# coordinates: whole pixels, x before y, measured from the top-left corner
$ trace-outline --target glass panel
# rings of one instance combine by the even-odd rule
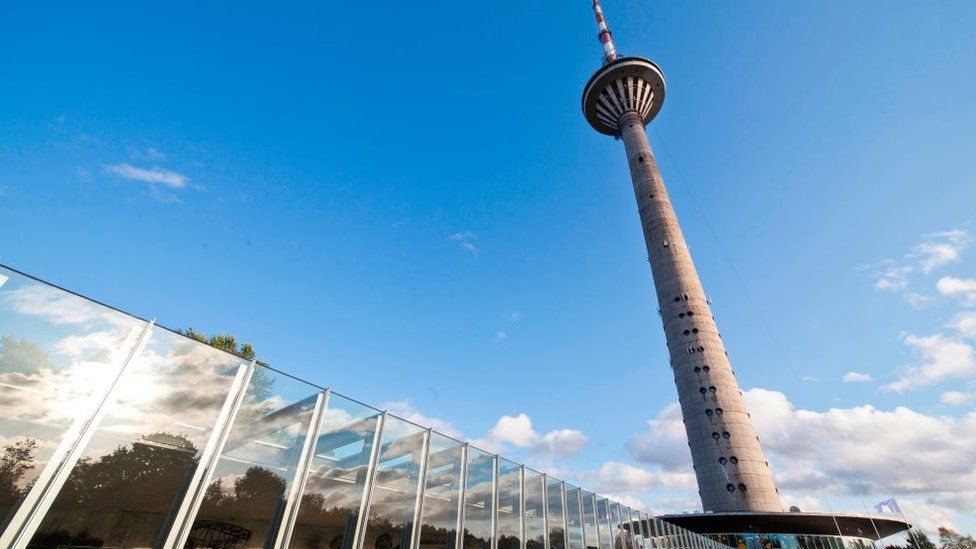
[[[521,465],[503,459],[499,459],[498,494],[497,498],[498,504],[496,529],[498,537],[498,549],[520,549],[521,529],[520,483],[521,473]]]
[[[564,522],[565,516],[563,502],[563,482],[555,479],[547,478],[547,485],[548,520],[549,530],[549,537],[550,549],[565,549],[565,531]]]
[[[583,520],[585,536],[585,544],[587,549],[599,549],[599,541],[595,501],[595,497],[593,493],[582,491]]]
[[[316,445],[291,541],[291,547],[327,547],[331,549],[349,549],[352,545],[359,514],[370,456],[374,446],[375,434],[380,412],[374,409],[336,394],[332,393],[322,420]]]
[[[615,540],[614,531],[611,527],[609,509],[609,501],[605,498],[598,498],[596,502],[596,507],[598,524],[600,536],[600,545],[601,549],[611,549]]]
[[[0,267],[0,435],[2,458],[6,468],[0,494],[0,527],[5,526],[27,492],[47,465],[60,445],[74,422],[87,421],[82,415],[94,409],[93,394],[105,391],[147,323],[106,307]]]
[[[430,442],[423,502],[419,545],[420,549],[454,549],[457,533],[463,452],[463,444],[433,431]]]
[[[634,549],[633,537],[631,531],[633,528],[633,524],[631,520],[631,512],[630,508],[620,504],[620,519],[621,531],[625,547],[628,549]]]
[[[167,533],[170,514],[179,506],[236,376],[243,367],[241,359],[204,344],[165,330],[157,330],[139,356],[126,368],[105,405],[105,415],[33,538],[30,545],[129,547],[153,546]]]
[[[262,366],[256,366],[240,409],[213,473],[187,542],[189,547],[206,547],[233,531],[236,547],[263,547],[272,545],[285,506],[289,486],[293,479],[318,396],[322,389]]]
[[[465,485],[464,520],[464,536],[463,545],[464,549],[490,549],[492,544],[493,485],[495,472],[495,456],[469,446],[467,460],[467,469]]]
[[[524,467],[524,527],[526,542],[526,549],[545,549],[545,511],[543,494],[545,490],[544,479],[542,474]]]
[[[613,537],[613,545],[614,549],[626,549],[623,537],[623,529],[621,523],[621,518],[619,508],[619,504],[615,502],[609,502],[608,505],[609,509],[610,523],[610,530]]]
[[[420,486],[420,466],[427,430],[397,417],[388,415],[384,422],[374,481],[370,494],[370,502],[362,547],[379,549],[410,548],[416,500]]]
[[[567,537],[568,549],[584,549],[583,534],[583,523],[581,507],[582,503],[581,498],[581,492],[580,488],[567,484],[565,485],[566,499],[566,512],[568,527]]]

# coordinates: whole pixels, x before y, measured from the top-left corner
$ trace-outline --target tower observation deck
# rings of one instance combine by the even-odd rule
[[[659,112],[665,96],[665,81],[662,70],[650,60],[639,57],[618,57],[599,0],[592,0],[604,54],[603,65],[590,79],[583,92],[582,105],[585,118],[597,132],[621,138],[624,143],[678,394],[704,511],[782,511],[783,507],[768,464],[707,300],[647,137],[645,127]]]

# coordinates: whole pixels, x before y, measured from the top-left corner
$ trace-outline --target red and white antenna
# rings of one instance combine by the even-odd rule
[[[599,32],[598,36],[604,50],[603,63],[605,65],[616,61],[617,55],[614,43],[613,44],[612,33],[607,24],[603,14],[601,5],[599,0],[593,0],[593,8]]]

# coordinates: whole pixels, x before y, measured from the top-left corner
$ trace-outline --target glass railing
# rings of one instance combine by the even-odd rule
[[[696,549],[723,547],[718,541],[690,533],[629,507],[311,383],[302,381],[255,361],[249,361],[5,267],[0,267],[0,513],[3,517],[1,547],[147,547],[393,549]]]

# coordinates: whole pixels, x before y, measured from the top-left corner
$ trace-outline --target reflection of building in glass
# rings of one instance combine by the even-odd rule
[[[207,548],[280,547],[346,549],[646,549],[718,549],[720,544],[449,437],[252,361],[248,362],[210,346],[0,266],[0,506],[3,547],[182,547]]]

